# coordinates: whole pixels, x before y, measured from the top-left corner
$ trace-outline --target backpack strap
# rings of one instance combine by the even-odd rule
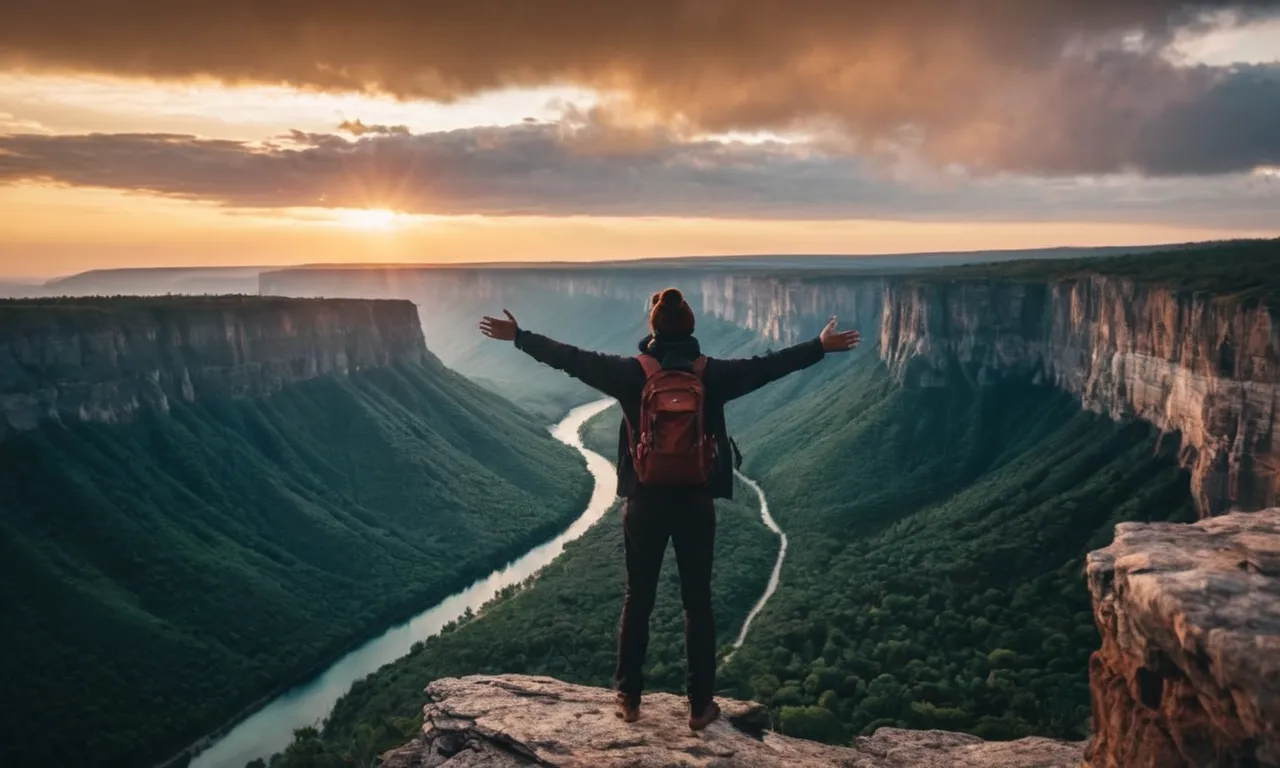
[[[641,354],[634,357],[641,365],[644,371],[646,380],[652,377],[662,370],[662,365],[656,358],[651,355],[645,354]]]
[[[645,354],[639,354],[634,357],[642,367],[646,381],[653,376],[662,370],[661,363],[651,355]],[[637,438],[634,427],[624,409],[623,415],[623,419],[628,435],[629,448],[635,448]]]
[[[634,357],[641,365],[644,371],[646,379],[650,378],[662,370],[662,365],[653,355],[641,354]],[[703,376],[708,362],[708,356],[702,355],[695,359],[692,364],[692,371],[700,380]]]

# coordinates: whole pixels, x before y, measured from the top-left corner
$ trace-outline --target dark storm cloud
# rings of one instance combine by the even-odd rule
[[[612,93],[619,115],[633,110],[713,131],[827,126],[863,153],[907,144],[935,161],[982,169],[1064,174],[1140,168],[1151,174],[1228,172],[1275,160],[1277,132],[1265,133],[1280,109],[1274,79],[1225,69],[1176,67],[1161,56],[1175,32],[1208,25],[1206,12],[1230,10],[1242,19],[1275,12],[1276,3],[1172,0],[899,0],[873,3],[847,0],[656,0],[605,3],[598,0],[471,0],[467,2],[194,0],[182,4],[166,0],[9,0],[0,23],[0,63],[43,71],[91,71],[152,78],[211,76],[230,83],[288,83],[311,88],[373,91],[446,101],[505,86],[576,84]],[[1240,119],[1256,121],[1257,129],[1242,141]]]
[[[1280,205],[1280,183],[1263,175],[1181,179],[1047,180],[1009,175],[976,177],[888,167],[798,144],[683,141],[667,132],[625,130],[591,122],[539,123],[415,135],[370,134],[356,140],[325,134],[293,133],[272,143],[246,143],[166,134],[0,135],[0,184],[29,181],[145,192],[242,208],[319,207],[375,207],[430,214],[678,216],[795,219],[888,218],[930,220],[1117,220],[1261,228],[1274,227],[1274,212]]]
[[[1147,122],[1134,145],[1133,165],[1152,172],[1207,173],[1247,168],[1251,165],[1280,165],[1280,65],[1234,67],[1230,74],[1214,77],[1212,85],[1195,98],[1168,106],[1158,117]]]
[[[1065,64],[1024,96],[1026,102],[1009,101],[1010,119],[970,130],[961,124],[921,149],[934,156],[980,168],[1009,169],[1046,175],[1135,171],[1154,176],[1229,173],[1280,163],[1280,65],[1235,66],[1231,68],[1193,67],[1177,68],[1160,59],[1110,52],[1086,63]]]

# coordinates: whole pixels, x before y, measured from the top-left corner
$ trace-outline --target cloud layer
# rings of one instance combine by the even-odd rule
[[[1280,180],[1257,174],[1191,179],[1144,179],[1138,176],[1048,180],[1010,174],[977,178],[908,165],[888,167],[804,144],[685,141],[664,130],[624,130],[589,120],[567,123],[530,123],[415,135],[400,131],[367,131],[360,138],[298,132],[264,144],[166,134],[0,135],[0,183],[40,182],[141,192],[213,202],[234,208],[371,207],[425,214],[675,216],[792,219],[829,219],[1142,221],[1220,227],[1274,227],[1274,211],[1280,208]]]
[[[657,0],[629,3],[586,0],[477,0],[433,3],[233,0],[174,3],[167,0],[46,0],[7,7],[0,28],[0,64],[42,71],[90,71],[149,78],[215,77],[226,82],[289,83],[309,88],[380,91],[406,98],[448,100],[503,87],[572,83],[600,90],[619,120],[654,119],[692,131],[783,129],[827,133],[862,155],[913,152],[945,166],[1049,175],[1135,171],[1150,175],[1227,173],[1280,162],[1280,67],[1178,67],[1164,55],[1174,35],[1208,25],[1206,14],[1230,12],[1237,21],[1276,11],[1276,3],[1199,0],[981,0],[866,2],[855,0]]]

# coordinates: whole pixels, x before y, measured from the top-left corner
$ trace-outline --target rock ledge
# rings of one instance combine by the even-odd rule
[[[1090,554],[1086,571],[1103,644],[1090,663],[1094,737],[1087,760],[1094,767],[1179,768],[1186,766],[1280,766],[1280,508],[1266,511],[1207,519],[1191,525],[1126,523],[1118,526],[1113,545]]]
[[[522,768],[529,765],[562,768],[653,768],[684,766],[700,768],[758,768],[762,766],[789,766],[857,768],[1063,768],[1080,765],[1082,745],[1035,739],[991,744],[969,735],[931,731],[880,730],[871,738],[859,738],[853,747],[837,747],[791,738],[768,731],[768,713],[758,704],[721,699],[725,718],[698,735],[687,728],[687,708],[683,698],[668,694],[646,695],[640,722],[628,726],[612,716],[613,694],[607,690],[568,684],[552,678],[505,675],[441,679],[429,684],[422,735],[412,743],[383,755],[384,768]]]

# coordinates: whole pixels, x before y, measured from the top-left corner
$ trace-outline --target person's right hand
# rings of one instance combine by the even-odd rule
[[[505,341],[513,341],[516,337],[519,328],[516,319],[507,309],[502,310],[506,316],[507,320],[485,316],[480,323],[479,328],[484,335],[490,338]]]
[[[820,334],[820,338],[824,352],[847,352],[857,347],[861,340],[861,336],[859,330],[837,331],[837,317],[833,315]]]

